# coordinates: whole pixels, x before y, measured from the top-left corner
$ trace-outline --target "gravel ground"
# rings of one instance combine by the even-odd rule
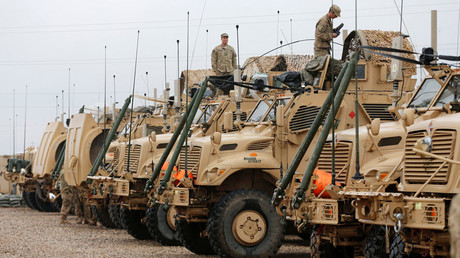
[[[92,226],[75,224],[75,216],[70,216],[69,221],[73,224],[59,225],[59,213],[44,213],[22,207],[20,208],[0,208],[0,257],[80,257],[84,256],[99,257],[204,257],[194,254],[183,247],[165,247],[154,241],[142,241],[134,239],[125,230],[113,229],[108,229],[101,226]],[[309,257],[309,250],[302,239],[296,236],[286,236],[285,244],[279,250],[277,257]]]

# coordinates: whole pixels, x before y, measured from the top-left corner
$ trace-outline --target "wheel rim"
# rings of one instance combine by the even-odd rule
[[[256,211],[252,210],[246,210],[241,212],[237,215],[233,221],[232,229],[235,239],[241,244],[247,246],[253,246],[257,244],[263,240],[266,234],[267,227],[266,222],[264,218],[261,214]]]
[[[170,208],[168,210],[166,215],[167,219],[168,226],[174,231],[176,230],[175,225],[175,214],[176,216],[175,208],[174,206],[170,206]]]

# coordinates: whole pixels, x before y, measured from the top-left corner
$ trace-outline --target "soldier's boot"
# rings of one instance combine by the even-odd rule
[[[61,214],[60,224],[69,224],[69,222],[67,220],[67,215],[65,214]]]
[[[83,220],[83,218],[82,217],[78,217],[76,223],[77,224],[82,224]]]

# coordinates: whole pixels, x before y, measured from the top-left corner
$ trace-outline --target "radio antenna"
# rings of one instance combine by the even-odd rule
[[[23,149],[24,149],[23,156],[24,161],[25,159],[26,142],[26,129],[27,113],[27,90],[28,86],[26,84],[25,89],[25,112],[24,116],[25,114],[24,121],[24,138]]]
[[[237,37],[237,56],[238,68],[240,68],[240,62],[239,47],[239,25],[236,25]]]
[[[129,168],[130,160],[131,147],[132,129],[134,128],[132,128],[134,104],[134,99],[133,99],[131,103],[130,123],[129,129],[130,128],[129,132],[128,149],[128,153],[127,166],[126,171],[129,172],[130,166]],[[137,38],[136,51],[135,57],[134,74],[132,92],[132,98],[134,98],[135,91],[136,76],[137,68],[138,53],[139,39],[140,30],[138,30]]]

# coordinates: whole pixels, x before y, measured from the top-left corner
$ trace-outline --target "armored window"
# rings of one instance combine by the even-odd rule
[[[434,97],[441,87],[441,85],[436,79],[432,78],[427,78],[420,86],[416,94],[408,106],[410,108],[419,108],[428,107]]]

